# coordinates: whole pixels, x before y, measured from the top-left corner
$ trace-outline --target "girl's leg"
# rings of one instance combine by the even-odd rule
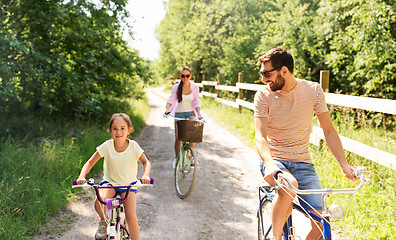
[[[100,218],[102,222],[105,218],[108,219],[108,216],[106,215],[105,217],[106,212],[106,206],[98,201],[97,197],[95,200],[94,206],[96,211],[100,217]],[[106,200],[111,198],[115,196],[115,191],[116,190],[108,188],[110,189],[99,189],[99,193],[102,199],[102,200],[106,201]],[[103,186],[111,186],[107,184]]]
[[[130,192],[127,199],[124,203],[125,212],[126,216],[126,220],[128,225],[131,238],[131,240],[138,240],[139,238],[139,229],[136,211],[136,195],[134,192]],[[123,197],[125,193],[123,193]]]

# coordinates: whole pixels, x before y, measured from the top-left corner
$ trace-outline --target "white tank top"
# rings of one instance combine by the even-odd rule
[[[192,106],[192,102],[194,98],[194,96],[192,92],[190,94],[186,95],[182,95],[182,100],[177,106],[176,112],[189,112],[193,111]]]

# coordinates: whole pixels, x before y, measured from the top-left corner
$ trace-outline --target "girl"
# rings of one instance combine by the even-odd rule
[[[166,108],[165,115],[171,112],[178,118],[192,118],[197,117],[200,119],[202,119],[200,112],[199,93],[199,86],[190,80],[191,78],[191,69],[188,67],[183,67],[180,72],[180,77],[181,81],[173,86],[172,89],[171,94],[168,99],[166,104]],[[180,149],[181,143],[177,138],[177,126],[175,121],[175,145],[174,143],[175,158],[172,165],[174,168],[177,156]],[[191,143],[192,146],[195,150],[195,143]]]
[[[151,182],[149,177],[151,166],[139,145],[134,141],[127,138],[133,129],[130,118],[127,114],[121,113],[115,113],[112,117],[109,123],[109,127],[108,131],[111,135],[112,139],[104,142],[84,165],[77,180],[77,184],[82,184],[86,181],[85,177],[100,158],[104,157],[103,170],[104,173],[103,180],[99,185],[110,186],[125,186],[136,180],[138,168],[137,161],[141,162],[143,166],[143,175],[141,179],[142,183],[147,184]],[[136,198],[135,194],[129,194],[127,199],[124,204],[127,223],[131,233],[131,239],[135,240],[139,240],[139,230],[136,212]],[[107,225],[105,221],[104,211],[100,208],[106,208],[95,198],[95,209],[100,217],[99,227],[96,233],[96,238],[103,239],[107,236]],[[100,189],[101,196],[104,200],[112,198],[116,195],[116,191],[121,193],[124,198],[126,190],[120,189],[114,189],[108,188],[106,189]],[[135,189],[129,190],[136,193]]]

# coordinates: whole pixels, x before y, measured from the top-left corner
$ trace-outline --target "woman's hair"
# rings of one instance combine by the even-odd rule
[[[180,81],[177,91],[177,97],[179,104],[182,100],[182,95],[183,85],[183,81]],[[191,75],[191,69],[188,67],[182,67],[181,71],[180,69],[180,74],[182,74],[182,72],[186,70],[190,72]]]
[[[111,118],[109,122],[109,127],[108,131],[111,131],[111,128],[115,119],[118,118],[122,118],[127,124],[130,129],[131,127],[133,132],[133,128],[132,123],[130,118],[127,114],[123,113],[114,113]]]
[[[292,56],[290,52],[282,48],[278,47],[279,48],[274,48],[269,51],[265,54],[259,58],[260,63],[264,64],[265,63],[269,61],[271,62],[272,66],[273,67],[286,66],[289,70],[292,74],[293,73],[294,67],[294,61]]]

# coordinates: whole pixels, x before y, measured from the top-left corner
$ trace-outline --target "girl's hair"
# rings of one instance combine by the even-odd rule
[[[182,93],[183,85],[183,81],[180,81],[177,91],[177,96],[179,104],[182,100]],[[182,67],[181,71],[180,69],[180,74],[182,74],[182,72],[186,70],[190,72],[191,75],[191,69],[188,67]]]
[[[127,124],[130,129],[131,127],[133,132],[133,128],[132,123],[130,118],[127,114],[123,113],[114,113],[111,118],[109,122],[109,127],[108,131],[111,131],[111,128],[115,119],[117,118],[121,118],[126,121]]]

